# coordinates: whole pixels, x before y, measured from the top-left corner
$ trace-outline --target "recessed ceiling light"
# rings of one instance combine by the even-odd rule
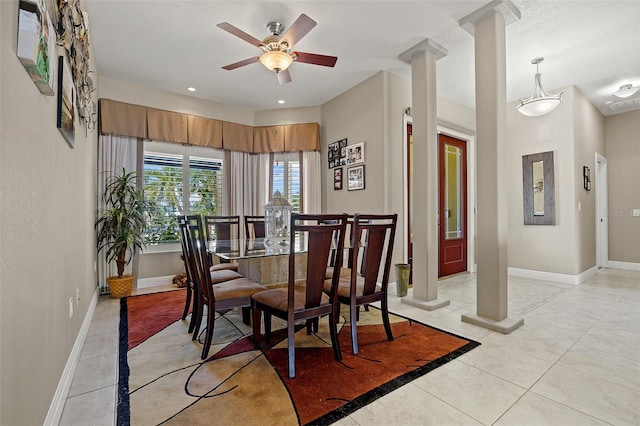
[[[279,102],[277,103],[281,104],[285,104],[285,100],[281,99],[277,101]]]
[[[639,89],[639,87],[634,87],[630,84],[626,84],[622,86],[621,85],[620,89],[613,93],[615,97],[620,97],[625,98],[631,96],[636,93]]]
[[[195,92],[197,90],[193,87],[188,87],[187,90],[191,92]]]

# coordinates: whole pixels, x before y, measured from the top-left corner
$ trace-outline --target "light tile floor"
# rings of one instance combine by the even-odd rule
[[[578,286],[509,276],[509,317],[524,317],[525,324],[508,336],[460,321],[462,313],[475,313],[476,274],[464,274],[440,281],[439,298],[450,300],[450,305],[435,311],[425,311],[401,303],[398,297],[390,296],[390,309],[394,312],[481,342],[481,346],[383,397],[335,424],[342,425],[482,425],[640,425],[640,271],[603,269],[595,276]],[[114,425],[117,389],[117,339],[119,315],[119,300],[100,297],[61,420],[61,425]]]

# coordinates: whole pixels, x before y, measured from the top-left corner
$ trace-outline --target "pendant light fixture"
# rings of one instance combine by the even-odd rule
[[[541,75],[539,72],[539,64],[544,60],[543,56],[532,59],[531,63],[536,65],[536,72],[534,80],[534,88],[532,93],[529,98],[520,101],[520,102],[516,108],[521,114],[529,116],[540,116],[548,113],[555,109],[561,102],[563,92],[556,95],[552,95],[545,92],[541,85]]]
[[[640,89],[639,87],[635,87],[631,84],[625,84],[620,87],[620,89],[614,92],[613,95],[620,98],[625,98],[629,97],[633,95]]]

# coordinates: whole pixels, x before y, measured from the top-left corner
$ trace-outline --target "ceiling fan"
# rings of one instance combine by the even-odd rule
[[[269,22],[266,27],[272,35],[265,38],[261,41],[232,25],[226,22],[220,23],[218,27],[236,36],[261,49],[263,53],[259,56],[250,58],[221,67],[226,70],[232,70],[259,61],[269,70],[275,72],[280,84],[290,83],[291,78],[288,68],[294,61],[330,67],[334,66],[338,57],[322,55],[291,50],[293,46],[318,24],[306,15],[302,13],[285,33],[281,36],[285,26],[278,22]]]

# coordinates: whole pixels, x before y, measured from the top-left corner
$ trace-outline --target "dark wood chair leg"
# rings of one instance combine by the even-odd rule
[[[288,349],[288,358],[289,378],[295,378],[295,342],[294,338],[295,334],[295,323],[287,323]]]
[[[350,327],[351,331],[352,349],[354,354],[358,353],[357,328],[357,324],[359,313],[359,306],[355,306],[355,301],[352,301],[350,308]]]
[[[242,307],[242,311],[243,321],[244,324],[249,325],[251,324],[251,308],[248,306],[244,306],[246,307]]]
[[[195,324],[198,317],[199,317],[201,309],[198,295],[194,292],[193,305],[192,311],[191,314],[191,318],[188,330],[188,333],[193,333],[195,328]]]
[[[181,319],[185,320],[190,308],[192,296],[192,292],[191,288],[187,285],[186,294],[185,306]]]
[[[337,329],[336,322],[332,313],[329,317],[329,323],[331,340],[334,353],[334,356],[337,361],[341,361],[342,360],[340,348],[338,340]]]
[[[197,340],[204,312],[204,306],[200,300],[198,303],[198,314],[195,321],[193,333],[192,338],[192,340]]]
[[[360,312],[360,306],[357,306],[356,309],[356,322],[359,321],[360,317],[359,318]]]
[[[388,305],[386,297],[382,300],[381,306],[382,308],[382,314],[384,326],[387,336],[387,337],[389,341],[393,341],[393,337],[392,332],[390,325],[389,315],[388,310]]]
[[[262,313],[261,310],[256,307],[252,300],[253,318],[253,322],[254,344],[254,349],[259,349],[260,337],[260,331],[261,317]]]
[[[215,310],[212,306],[208,306],[207,325],[206,335],[202,353],[201,359],[206,359],[211,345],[214,332],[215,318]]]
[[[271,331],[271,314],[265,311],[264,316],[265,341],[269,344],[270,343]]]

